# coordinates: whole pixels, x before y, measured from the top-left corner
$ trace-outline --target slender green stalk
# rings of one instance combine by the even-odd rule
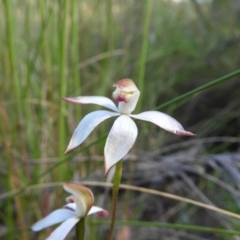
[[[114,47],[114,31],[113,22],[114,20],[112,10],[113,1],[112,0],[108,0],[106,1],[105,2],[105,6],[106,26],[106,34],[107,38],[106,40],[107,42],[105,50],[106,52],[110,52],[113,51]],[[107,58],[103,60],[103,69],[101,79],[102,77],[102,82],[100,91],[104,96],[107,92],[109,79],[109,71],[112,63],[111,62],[110,58]],[[103,126],[102,129],[103,130],[104,130]]]
[[[147,57],[148,41],[148,36],[151,12],[151,0],[146,0],[145,3],[144,7],[145,9],[145,14],[143,29],[143,33],[142,44],[140,60],[139,65],[139,72],[138,85],[140,92],[143,92],[144,84],[145,66]],[[142,104],[143,98],[140,98],[138,104],[138,108],[142,109]]]
[[[112,207],[111,222],[108,237],[107,239],[109,240],[113,239],[112,238],[115,222],[116,214],[118,198],[119,185],[120,185],[122,173],[122,160],[116,164],[116,167],[114,175],[112,193]]]
[[[16,65],[15,61],[16,61],[14,39],[13,32],[14,34],[13,15],[12,11],[14,8],[11,0],[5,0],[4,2],[5,6],[6,22],[6,31],[8,48],[9,58],[10,68],[11,78],[13,83],[14,89],[15,98],[16,102],[16,112],[18,117],[20,118],[21,116],[21,106],[20,91],[21,89],[19,81],[17,77],[16,70]]]
[[[18,130],[22,123],[23,110],[23,103],[21,97],[21,88],[17,73],[16,60],[16,50],[14,38],[15,38],[14,33],[15,28],[14,21],[15,13],[14,11],[16,8],[14,4],[11,0],[5,0],[4,3],[5,10],[6,28],[7,43],[7,47],[9,62],[10,81],[13,85],[13,93],[15,96],[15,109],[12,111],[13,113],[12,119],[15,119],[14,126]],[[24,154],[24,141],[22,141],[22,135],[20,131],[16,131],[12,131],[12,137],[10,141],[14,144],[8,149],[10,150],[7,155],[7,159],[8,173],[8,185],[9,189],[14,189],[19,187],[18,181],[15,180],[19,178],[19,170],[16,166],[16,158],[11,155],[10,153],[14,147],[22,154]],[[20,227],[24,227],[24,217],[23,202],[22,197],[18,196],[14,198],[14,202],[16,209],[16,215],[17,217],[15,221],[17,221]],[[7,219],[6,224],[7,228],[12,227],[14,224],[13,214],[12,207],[12,203],[10,200],[7,204],[7,210],[8,208],[6,219]],[[20,238],[23,239],[27,239],[27,233],[22,231]]]
[[[60,17],[61,23],[59,23],[59,36],[60,40],[59,45],[59,51],[60,55],[59,56],[60,60],[59,65],[60,89],[60,94],[59,98],[60,102],[59,127],[59,161],[63,161],[63,154],[65,147],[66,149],[65,130],[64,115],[62,114],[63,112],[64,104],[61,98],[61,97],[66,96],[67,85],[66,74],[66,66],[67,60],[66,62],[67,48],[67,20],[68,16],[67,15],[68,11],[69,1],[62,1],[60,5],[60,9],[62,9],[62,16]],[[59,168],[59,176],[62,181],[66,180],[66,171],[67,173],[66,163]]]
[[[12,30],[12,25],[11,14],[10,9],[11,9],[10,5],[10,1],[5,0],[7,1],[4,1],[5,10],[6,28],[6,34],[8,41],[8,46],[7,44],[8,49],[9,59],[9,69],[10,75],[12,82],[16,82],[12,79],[15,78],[14,69],[13,64],[14,66],[14,53],[13,49]],[[11,200],[8,200],[6,210],[7,208],[6,215],[6,227],[10,229],[14,227],[13,220],[12,208],[12,204]],[[13,171],[14,162],[11,159],[9,154],[7,154],[8,158],[6,158],[7,162],[7,169],[9,173],[12,173]],[[12,187],[11,174],[9,174],[7,183],[9,191],[10,190],[12,190]],[[1,124],[5,127],[2,127],[3,130],[8,129],[8,121],[1,116],[1,121],[5,120],[5,124]],[[12,135],[13,143],[15,138],[16,133],[13,133]],[[10,151],[7,147],[6,152]],[[17,111],[19,110],[17,106]],[[1,98],[1,102],[2,104],[2,100]],[[6,238],[9,239],[11,238]]]
[[[35,51],[33,57],[28,56],[27,61],[27,70],[26,81],[26,85],[22,90],[22,95],[24,99],[28,96],[30,88],[32,83],[31,81],[32,75],[34,72],[39,55],[41,55],[41,49],[42,51],[44,45],[48,39],[47,30],[49,26],[50,21],[52,21],[54,15],[53,12],[53,6],[46,14],[45,10],[46,11],[43,7],[47,3],[43,1],[38,1],[39,6],[41,15],[41,28],[38,39],[35,45]],[[30,33],[29,33],[31,26],[30,23],[27,23],[30,25],[26,30],[26,35],[28,43],[28,52],[30,52],[31,48],[30,49],[31,40]],[[29,6],[27,3],[26,7],[29,8]],[[28,15],[25,16],[28,17]],[[28,20],[31,21],[31,19]]]
[[[117,226],[121,226],[144,227],[167,228],[172,229],[190,231],[205,232],[218,234],[225,235],[233,235],[240,236],[240,231],[222,229],[220,228],[216,228],[206,227],[191,225],[178,224],[168,223],[155,222],[137,221],[129,221],[123,220],[125,221],[116,221]],[[16,229],[12,229],[7,232],[2,234],[1,236],[3,237],[12,236],[16,236],[20,232],[29,230],[28,226],[27,228]],[[91,222],[92,226],[107,225],[111,222],[104,220],[95,220]]]
[[[71,21],[72,25],[71,34],[72,41],[71,46],[71,54],[73,70],[72,72],[74,81],[74,85],[76,92],[76,96],[82,95],[81,94],[81,86],[80,71],[78,67],[79,61],[79,23],[80,21],[78,4],[79,2],[75,0],[72,0],[71,3],[71,14],[72,16]],[[76,109],[75,108],[76,113],[76,117],[77,119],[81,119],[81,109],[80,107]]]
[[[75,227],[76,231],[76,240],[84,240],[85,230],[85,218],[81,218],[79,222],[76,224],[76,229]]]

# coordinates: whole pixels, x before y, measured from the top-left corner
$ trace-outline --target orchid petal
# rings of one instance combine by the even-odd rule
[[[67,219],[74,217],[76,217],[76,213],[70,210],[66,209],[59,209],[54,211],[44,218],[35,223],[31,228],[34,231],[39,231],[43,229],[53,225],[64,221]]]
[[[100,217],[107,217],[109,215],[108,211],[104,209],[97,206],[92,206],[92,207],[88,213],[88,215],[90,215],[96,213],[98,213],[96,214]]]
[[[46,240],[64,240],[67,235],[76,224],[79,220],[80,219],[76,217],[72,217],[74,218],[71,218],[62,223],[60,226],[56,228]]]
[[[185,131],[181,124],[176,120],[170,116],[164,113],[156,111],[148,111],[136,115],[132,114],[130,116],[134,118],[151,122],[168,131],[181,136],[193,136],[196,135],[190,132],[186,131]]]
[[[104,151],[105,159],[105,174],[108,174],[107,173],[111,167],[124,157],[132,147],[136,139],[138,131],[136,125],[131,118],[126,115],[120,115],[122,116],[118,117],[113,126],[109,134],[106,142]]]
[[[98,125],[103,121],[111,117],[120,115],[119,114],[119,113],[107,111],[105,110],[99,110],[101,111],[97,111],[90,113],[83,118],[75,130],[65,153],[65,154],[71,151],[80,145],[89,135],[97,125]]]
[[[116,112],[120,111],[118,109],[112,100],[106,97],[102,96],[81,96],[79,97],[64,97],[63,100],[67,101],[67,102],[83,104],[96,104],[102,106],[103,106],[112,110]]]

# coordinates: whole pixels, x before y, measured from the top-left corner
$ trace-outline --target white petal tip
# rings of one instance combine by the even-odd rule
[[[81,97],[62,97],[62,101],[63,100],[67,102],[78,104],[82,103],[81,102]]]
[[[115,164],[107,167],[105,162],[105,171],[104,176],[106,177],[112,168]]]
[[[33,225],[32,227],[31,225],[31,230],[35,232],[39,231],[39,229],[35,227],[35,225]]]
[[[110,161],[107,166],[106,156],[105,158],[104,165],[104,175],[106,178],[109,173],[110,175],[112,171],[114,174],[115,170],[114,167],[117,165],[115,164],[121,160],[120,158],[116,163],[112,164]]]
[[[104,176],[106,177],[110,169],[111,168],[106,168],[105,166],[105,171]]]
[[[66,97],[62,97],[62,100],[69,102],[71,102],[70,98]]]
[[[72,147],[69,147],[65,150],[64,155],[65,155],[73,151],[81,145],[80,143],[80,145]]]
[[[72,151],[74,149],[66,149],[66,151],[64,152],[64,156],[65,155]]]

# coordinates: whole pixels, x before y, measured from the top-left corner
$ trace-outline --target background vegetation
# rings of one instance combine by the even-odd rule
[[[35,234],[28,229],[33,223],[53,210],[62,206],[67,195],[56,182],[69,181],[104,181],[103,152],[106,136],[114,120],[108,120],[98,127],[77,151],[67,156],[63,155],[75,127],[85,114],[100,108],[96,106],[67,104],[60,99],[64,96],[99,95],[111,97],[113,84],[120,79],[128,77],[134,80],[141,91],[141,97],[136,112],[157,108],[171,115],[180,121],[186,129],[196,133],[196,137],[189,139],[171,135],[151,124],[138,121],[139,135],[136,144],[124,162],[123,183],[160,190],[197,200],[239,213],[240,192],[239,119],[240,83],[239,72],[220,84],[163,107],[159,106],[191,90],[238,70],[240,65],[240,0],[177,1],[165,0],[128,1],[112,0],[77,0],[61,1],[1,0],[0,5],[0,138],[0,239],[41,239],[49,234],[50,230]],[[235,219],[181,202],[147,194],[121,190],[117,220],[126,221],[117,223],[115,239],[161,239],[165,240],[170,239],[240,239],[229,230],[240,231],[239,222]],[[91,216],[88,220],[88,239],[105,239],[109,224]],[[92,186],[96,204],[109,210],[111,201],[108,188]],[[196,226],[192,231],[190,225]]]

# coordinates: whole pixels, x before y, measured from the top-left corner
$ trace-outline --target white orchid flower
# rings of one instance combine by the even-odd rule
[[[140,92],[133,81],[130,79],[122,79],[115,84],[116,89],[113,93],[113,98],[119,102],[118,107],[108,98],[101,96],[84,96],[67,98],[63,98],[66,102],[85,104],[95,104],[103,106],[113,111],[101,110],[92,112],[84,117],[75,130],[65,153],[65,154],[71,151],[80,145],[89,135],[98,124],[111,117],[119,116],[114,123],[107,139],[104,150],[105,160],[105,174],[107,174],[110,168],[123,158],[130,150],[135,142],[138,132],[137,126],[131,118],[148,121],[151,122],[168,131],[181,136],[194,136],[195,134],[184,130],[184,129],[180,123],[170,116],[164,113],[156,111],[148,111],[137,114],[131,114],[135,108],[140,95]]]
[[[73,194],[66,199],[68,203],[61,209],[56,210],[51,213],[47,216],[36,223],[30,228],[34,231],[39,231],[43,229],[58,223],[63,223],[58,227],[56,228],[46,240],[63,240],[74,226],[75,226],[80,219],[85,217],[86,215],[90,215],[96,212],[99,216],[104,217],[108,216],[108,212],[101,208],[96,206],[92,206],[94,201],[93,193],[86,187],[74,182],[67,182],[63,184],[63,188],[68,192]]]

